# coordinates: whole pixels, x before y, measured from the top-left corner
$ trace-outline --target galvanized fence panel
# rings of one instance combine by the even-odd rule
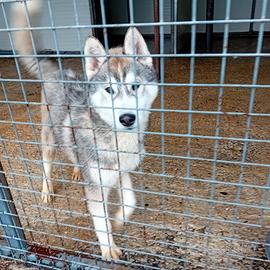
[[[129,21],[124,23],[109,23],[105,0],[100,0],[101,24],[79,24],[78,0],[71,0],[76,20],[68,25],[56,25],[52,0],[44,1],[52,25],[33,25],[27,10],[26,15],[28,27],[13,28],[8,10],[15,0],[0,1],[3,23],[0,32],[8,35],[11,51],[0,55],[0,123],[1,127],[0,208],[0,222],[2,226],[0,248],[0,257],[36,267],[50,269],[252,269],[268,269],[270,256],[270,211],[269,196],[270,184],[269,157],[270,145],[269,96],[270,82],[268,76],[270,54],[267,50],[268,37],[264,29],[270,22],[267,11],[270,7],[267,0],[261,0],[260,18],[232,19],[232,0],[227,0],[223,20],[198,20],[198,0],[192,0],[190,20],[178,20],[177,9],[182,1],[172,1],[172,21],[164,21],[164,0],[152,1],[158,4],[159,14],[154,14],[160,21],[136,22],[135,15],[136,1],[128,0]],[[140,83],[143,87],[149,85],[158,86],[159,94],[150,110],[139,106],[140,96],[135,92],[136,108],[118,107],[111,91],[114,142],[117,149],[98,149],[96,144],[92,152],[116,152],[118,164],[116,170],[119,174],[120,184],[113,188],[112,195],[108,201],[102,200],[104,211],[109,207],[109,215],[104,218],[113,222],[118,220],[110,213],[121,207],[125,220],[125,193],[135,191],[137,202],[134,213],[121,229],[113,230],[114,240],[123,253],[120,259],[109,263],[102,260],[95,228],[87,208],[89,201],[82,190],[89,185],[89,180],[74,181],[70,176],[73,169],[83,164],[74,164],[63,157],[61,151],[57,151],[52,178],[56,188],[53,201],[46,205],[40,200],[45,161],[42,157],[43,144],[40,138],[41,126],[51,126],[40,122],[40,106],[50,107],[45,94],[45,101],[40,102],[40,94],[48,80],[41,75],[36,79],[28,76],[26,70],[21,68],[20,60],[24,55],[16,51],[13,36],[14,32],[30,29],[33,54],[26,57],[50,58],[57,63],[62,78],[49,80],[53,84],[67,83],[63,72],[68,66],[84,74],[84,79],[67,81],[71,85],[97,85],[105,82],[88,81],[85,70],[84,39],[81,34],[80,29],[102,29],[106,54],[98,56],[107,58],[105,64],[112,58],[132,58],[131,69],[136,73],[136,61],[139,56],[147,56],[136,53],[133,33],[133,52],[129,55],[109,55],[110,44],[108,34],[108,29],[135,27],[142,29],[149,26],[158,29],[160,52],[151,51],[151,57],[159,60],[159,78],[158,82]],[[129,130],[124,131],[145,136],[145,153],[139,144],[138,156],[141,161],[137,169],[132,171],[121,168],[119,160],[122,152],[119,145],[115,111],[132,109],[139,120],[139,113],[147,110],[151,112],[149,127],[145,129]],[[198,52],[198,25],[224,25],[220,52],[206,53]],[[255,48],[250,42],[256,38],[250,36],[249,47],[237,40],[241,49],[233,47],[233,39],[230,35],[230,27],[239,23],[258,24],[259,28]],[[79,44],[78,53],[73,52],[65,53],[59,49],[59,34],[60,30],[76,30]],[[56,53],[38,52],[34,33],[50,32]],[[190,52],[177,53],[177,34],[181,26],[190,26]],[[166,35],[164,29],[168,25],[172,30],[171,53],[165,52]],[[108,187],[102,181],[102,167],[97,160],[102,198]],[[122,181],[128,171],[132,174],[133,187],[125,187]],[[109,86],[128,87],[130,83],[115,81],[110,77]],[[86,104],[92,111],[110,108]],[[70,127],[77,129],[73,126],[70,109]],[[58,149],[64,145],[51,144]],[[116,192],[120,197],[120,203],[117,199]],[[75,105],[79,108],[86,105]]]

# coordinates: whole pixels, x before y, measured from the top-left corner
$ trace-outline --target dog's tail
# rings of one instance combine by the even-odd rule
[[[22,30],[17,30],[13,32],[13,37],[15,48],[20,55],[25,55],[28,57],[20,57],[20,60],[23,64],[31,76],[35,77],[40,78],[40,75],[46,77],[46,73],[47,74],[58,70],[58,66],[48,59],[44,59],[40,61],[34,56],[37,52],[33,49],[33,41],[37,45],[35,46],[37,51],[39,49],[38,42],[39,41],[36,37],[35,31],[27,29],[29,25],[29,19],[32,25],[34,21],[36,21],[40,17],[42,8],[42,4],[43,0],[29,0],[31,1],[17,2],[12,4],[11,14],[12,22],[14,28],[25,28]]]

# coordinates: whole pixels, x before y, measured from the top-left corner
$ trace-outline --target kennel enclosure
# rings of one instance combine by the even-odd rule
[[[85,181],[73,181],[70,176],[73,165],[65,159],[59,151],[54,162],[53,178],[56,184],[56,191],[53,202],[46,205],[40,201],[43,164],[41,156],[40,125],[40,105],[40,95],[44,80],[30,78],[20,64],[21,55],[15,53],[12,32],[24,29],[14,29],[11,24],[9,10],[15,0],[1,1],[0,37],[0,98],[1,152],[0,221],[2,226],[0,248],[0,258],[47,269],[256,269],[269,269],[269,263],[266,252],[269,248],[270,213],[269,196],[270,183],[269,160],[270,147],[269,66],[270,47],[269,43],[270,5],[267,0],[246,1],[176,1],[107,1],[45,0],[43,15],[40,25],[32,25],[29,17],[29,29],[40,34],[43,42],[34,57],[47,57],[56,60],[60,69],[71,68],[83,74],[84,68],[83,44],[87,35],[94,34],[104,43],[107,58],[109,47],[120,44],[128,27],[135,26],[141,31],[150,49],[152,57],[159,60],[156,65],[159,75],[159,94],[151,110],[151,121],[145,133],[145,148],[144,159],[132,174],[137,201],[135,213],[122,229],[112,232],[124,255],[119,261],[110,263],[102,261],[91,218],[85,206],[86,202],[83,190]],[[112,213],[121,203],[115,199],[116,187],[107,206]],[[110,214],[108,218],[113,220],[114,216]]]

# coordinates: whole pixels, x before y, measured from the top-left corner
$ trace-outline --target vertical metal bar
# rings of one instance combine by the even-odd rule
[[[51,27],[55,26],[54,25],[54,19],[51,4],[51,0],[47,0],[47,4],[49,12],[50,21],[51,23]],[[59,56],[60,53],[57,38],[56,30],[54,29],[52,29],[53,37],[56,51]],[[62,62],[60,57],[58,57],[57,60],[58,65],[60,72],[62,81],[64,80],[63,73],[63,67]],[[53,215],[56,222],[57,231],[61,236],[60,229],[58,223],[58,219],[54,209],[53,211]],[[61,243],[64,247],[64,243],[62,237],[61,238]],[[52,119],[50,115],[49,116],[51,122],[49,122],[53,125]],[[29,14],[27,14],[28,19],[29,21]],[[36,48],[35,49],[35,53],[37,53]],[[44,172],[44,174],[47,178],[48,176],[47,174],[46,176]],[[53,206],[54,206],[54,202],[52,201]],[[66,189],[66,187],[64,184],[64,188]],[[68,200],[67,198],[67,202],[68,204]],[[35,43],[34,46],[32,47],[35,47]],[[45,94],[45,91],[44,92]],[[62,168],[61,169],[62,171]]]
[[[122,203],[123,201],[122,178],[122,172],[121,174],[120,169],[119,152],[117,132],[115,116],[115,111],[113,95],[111,92],[111,97],[113,109],[113,117],[114,127],[115,133],[114,131],[115,137],[115,141],[117,153],[117,162],[119,174],[120,190],[120,199]],[[108,69],[109,77],[109,83],[111,88],[112,86],[111,78],[110,73],[111,75],[110,67],[108,62],[110,53],[109,52],[109,45],[107,28],[103,27],[103,33],[105,49]],[[107,20],[106,19],[105,2],[104,0],[100,0],[101,14],[102,22],[105,26]],[[101,186],[102,194],[102,201],[104,209],[105,214],[106,212],[106,208],[107,206],[105,201],[104,198],[103,184],[101,174],[99,161],[98,163],[98,167]],[[107,238],[108,236],[108,242],[110,247],[112,247],[112,244],[110,240],[109,234],[113,232],[109,232],[108,227],[107,219],[108,221],[109,219],[108,215],[107,217],[106,215],[106,228],[108,233]],[[121,204],[122,209],[124,209],[123,205]],[[97,143],[96,146],[97,148]],[[124,216],[124,211],[123,214]]]
[[[251,89],[250,96],[248,114],[246,124],[246,129],[244,137],[244,139],[248,139],[249,137],[250,129],[252,120],[252,116],[249,114],[253,112],[256,90],[256,86]],[[259,71],[261,57],[257,56],[255,59],[254,67],[253,70],[253,74],[252,83],[254,86],[257,82]],[[261,23],[260,26],[259,34],[256,53],[260,54],[262,49],[263,43],[264,31],[265,23]],[[241,187],[243,183],[244,179],[243,177],[244,177],[243,171],[244,167],[245,166],[241,165],[241,172],[239,180],[239,182],[237,183],[241,184],[238,189],[237,192],[236,202],[240,203],[240,196],[242,188]],[[242,156],[241,163],[245,163],[247,153],[248,141],[245,140],[244,143],[243,148],[243,152]],[[261,19],[264,19],[266,15],[267,7],[267,0],[263,0],[262,10],[261,15]],[[235,219],[236,217],[238,215],[235,215]]]
[[[243,186],[244,180],[244,165],[241,165],[245,162],[247,154],[248,141],[244,140],[243,149],[241,161],[240,166],[240,174],[238,183],[239,185],[237,189],[235,202],[238,204],[241,200],[241,194]],[[253,109],[255,100],[256,88],[255,86],[250,90],[249,105],[245,131],[244,138],[245,139],[248,139],[249,137],[252,121],[252,116],[249,114],[253,112]],[[259,74],[260,63],[261,61],[261,56],[256,56],[254,65],[253,70],[252,85],[256,85]],[[256,53],[259,54],[261,53],[263,45],[263,40],[264,34],[265,24],[263,21],[260,25]],[[263,0],[260,19],[264,19],[266,16],[268,0]],[[237,206],[234,208],[232,220],[237,223],[238,217],[238,208]],[[235,236],[235,227],[231,228],[232,236]],[[232,241],[230,245],[233,245]],[[232,261],[231,264],[232,266]]]
[[[89,6],[90,20],[91,24],[96,24],[97,22],[97,12],[96,8],[97,9],[96,5],[95,0],[89,0],[88,3],[89,1]],[[93,36],[98,37],[97,30],[96,28],[92,28],[92,34]]]
[[[177,54],[177,43],[178,33],[178,29],[176,25],[174,25],[174,37],[173,52],[175,54]],[[176,22],[178,19],[178,0],[174,0],[174,16]]]
[[[137,142],[138,140],[139,150],[139,156],[140,162],[143,158],[141,154],[143,151],[142,146],[140,142],[140,138],[141,134],[139,133],[140,129],[139,121],[138,100],[138,94],[136,90],[135,94],[136,102],[136,117],[138,125]],[[134,38],[134,34],[132,31],[132,55],[133,53],[132,60],[132,70],[135,78],[137,78],[137,74],[136,67],[135,62],[136,64],[136,57],[133,55],[136,55],[136,46]],[[130,23],[134,23],[135,22],[134,13],[134,4],[133,0],[129,0],[127,1],[128,5],[128,18]],[[145,207],[144,198],[144,194],[145,193],[141,192],[141,207],[143,208]],[[143,192],[144,189],[144,182],[142,178],[141,180],[140,187]],[[124,202],[122,207],[123,211],[123,218],[125,218],[125,213],[124,208],[125,206]],[[128,240],[128,232],[126,228],[124,231],[125,238],[126,236]],[[125,247],[128,248],[128,241],[125,242]],[[142,172],[142,168],[140,165],[138,169],[138,170]],[[123,189],[121,189],[121,196],[123,199]],[[145,211],[143,214],[143,220],[145,220]],[[129,254],[127,257],[128,261],[130,259]],[[122,182],[121,178],[120,179]]]
[[[250,18],[252,21],[255,17],[255,13],[257,0],[252,0],[252,3],[251,12]],[[250,21],[252,22],[250,22],[249,33],[253,33],[254,31],[254,22]]]
[[[191,38],[191,50],[190,67],[190,71],[189,82],[191,85],[195,82],[194,81],[195,57],[193,55],[195,54],[196,46],[196,24],[192,24],[192,26],[191,31],[192,29]],[[190,112],[188,115],[188,131],[187,135],[189,136],[188,138],[188,142],[187,157],[191,157],[191,139],[189,135],[193,134],[192,133],[192,115]],[[193,102],[193,86],[190,86],[189,89],[188,106],[188,110],[192,112]],[[192,0],[192,21],[194,22],[196,21],[197,7],[197,0]],[[190,176],[190,159],[187,160],[186,173],[186,177],[189,178]]]
[[[207,52],[212,52],[213,46],[213,24],[206,24],[206,48]],[[206,15],[206,20],[211,21],[213,20],[214,16],[214,0],[207,0]]]
[[[171,53],[176,54],[177,52],[177,26],[175,25],[171,25]],[[172,22],[176,22],[178,18],[177,17],[178,0],[171,0],[171,20]]]
[[[161,155],[161,171],[162,175],[166,175],[166,166],[164,154],[165,154],[165,114],[164,110],[165,106],[164,89],[164,85],[160,85],[160,98],[161,120],[161,145],[160,149]],[[160,83],[164,84],[164,78],[165,74],[164,71],[164,67],[165,63],[163,55],[164,55],[165,40],[164,31],[164,26],[161,25],[160,28],[160,74],[159,72],[160,78]],[[160,204],[162,212],[162,217],[163,227],[166,228],[166,217],[165,198],[163,195],[160,200]],[[160,0],[159,9],[159,13],[160,23],[164,23],[164,0]],[[165,190],[166,178],[162,176],[161,181],[161,190],[163,191]]]
[[[11,249],[18,249],[24,251],[28,250],[27,249],[26,239],[24,233],[17,211],[15,207],[11,193],[9,189],[7,181],[4,172],[1,162],[0,163],[0,222],[3,227],[4,232],[7,241]]]
[[[154,41],[155,53],[158,54],[160,53],[160,28],[159,26],[155,26],[154,29]],[[159,11],[159,0],[154,0],[154,22],[158,22],[160,21],[159,16],[160,16]],[[160,58],[156,57],[154,60],[155,65],[155,69],[157,74],[158,80],[160,77]]]
[[[214,147],[214,155],[213,159],[214,161],[212,167],[212,174],[211,178],[213,181],[216,180],[217,174],[217,161],[219,149],[219,140],[215,140]],[[229,28],[228,22],[224,27],[224,32],[222,52],[223,55],[226,55],[228,50]],[[222,86],[225,82],[226,69],[227,61],[227,57],[223,56],[221,61],[220,82]],[[206,227],[208,228],[207,230],[208,236],[212,231],[212,222],[210,222],[210,219],[213,215],[215,208],[215,203],[211,202],[209,206],[208,214],[209,220]],[[222,111],[222,104],[224,92],[224,87],[220,87],[219,90],[217,111],[220,112]],[[215,137],[220,137],[220,127],[221,117],[218,113],[216,120],[215,131]],[[231,11],[231,0],[227,0],[226,5],[226,11],[225,20],[229,20]],[[215,197],[216,189],[216,185],[211,183],[210,196],[210,201],[214,201]],[[210,237],[207,237],[207,241],[206,246],[209,254]],[[207,256],[207,263],[210,264],[210,258],[211,257]]]
[[[194,55],[196,50],[196,24],[192,24],[191,29],[191,51],[190,66],[189,83],[192,85],[194,82],[194,77],[195,59]],[[185,194],[188,193],[188,188],[189,190],[190,183],[188,179],[190,178],[190,168],[191,146],[191,139],[192,138],[188,137],[187,142],[187,156],[188,158],[186,162],[186,174],[184,190]],[[189,86],[188,103],[188,110],[192,112],[193,102],[193,86]],[[197,14],[197,0],[192,0],[192,22],[196,22]],[[189,210],[187,206],[185,206],[184,211],[185,216],[184,217],[184,226],[186,233],[188,230],[188,218]],[[192,115],[190,112],[188,115],[188,131],[187,135],[190,136],[192,133]],[[185,246],[187,246],[188,236],[187,232],[184,236],[185,238]],[[187,248],[185,251],[185,258],[187,255]]]
[[[79,42],[80,50],[80,55],[83,56],[84,54],[83,50],[83,46],[81,46],[83,43],[84,42],[82,38],[80,29],[78,28],[76,28],[77,36]],[[73,0],[73,5],[75,14],[75,18],[76,26],[80,27],[79,26],[79,19],[78,12],[77,1],[79,0]],[[81,57],[81,62],[83,70],[84,80],[87,81],[87,79],[85,67],[85,63],[83,57]],[[92,23],[91,20],[90,23]],[[91,14],[90,15],[91,17]]]

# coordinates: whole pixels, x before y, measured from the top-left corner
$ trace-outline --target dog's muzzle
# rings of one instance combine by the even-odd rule
[[[134,123],[136,118],[137,117],[133,114],[126,113],[128,114],[124,114],[119,117],[119,120],[122,125],[126,127],[131,127]]]

